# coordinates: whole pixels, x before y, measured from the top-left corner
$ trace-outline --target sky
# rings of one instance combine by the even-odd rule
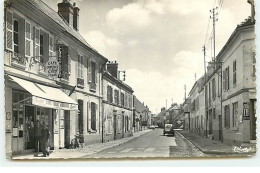
[[[206,61],[209,62],[213,56],[211,40],[212,30],[211,9],[217,6],[218,20],[216,23],[216,56],[222,48],[238,24],[239,24],[251,15],[251,7],[246,0],[141,0],[71,0],[80,8],[79,21],[79,31],[86,41],[101,54],[106,57],[111,61],[117,61],[119,64],[119,70],[126,70],[126,83],[132,87],[137,98],[142,102],[149,107],[152,113],[158,113],[162,107],[169,106],[173,103],[181,104],[184,100],[184,85],[186,85],[188,95],[196,79],[200,78],[204,73],[204,66],[202,46],[205,44],[207,48],[206,55]],[[47,4],[57,12],[57,4],[63,0],[42,0]]]

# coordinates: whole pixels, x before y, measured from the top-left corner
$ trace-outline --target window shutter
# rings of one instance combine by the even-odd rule
[[[227,69],[227,89],[229,89],[229,66]]]
[[[91,60],[89,59],[87,59],[87,69],[88,73],[87,71],[88,82],[91,83]]]
[[[53,38],[53,37],[49,35],[49,55],[50,57],[53,56],[54,45]]]
[[[111,99],[111,103],[113,103],[113,90],[111,86],[111,91],[110,95]]]
[[[13,51],[13,13],[10,11],[6,10],[6,49],[11,50],[9,51]]]
[[[26,22],[25,23],[25,55],[27,56],[31,56],[31,27],[30,23]]]
[[[39,58],[40,54],[40,30],[38,28],[34,27],[34,45],[35,43],[34,49],[35,53],[34,51],[34,56],[38,58]]]
[[[110,89],[108,85],[107,87],[107,100],[109,103],[110,99]]]
[[[69,63],[68,60],[68,46],[63,45],[62,48],[62,71],[64,72],[68,72],[68,70],[69,64],[67,63]]]
[[[98,63],[95,63],[96,68],[95,69],[95,82],[97,85],[98,81],[98,72],[99,66],[98,68]]]

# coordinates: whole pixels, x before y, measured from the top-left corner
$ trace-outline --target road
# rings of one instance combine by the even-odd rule
[[[175,137],[171,136],[163,136],[163,129],[155,129],[150,132],[145,134],[119,146],[108,149],[92,155],[83,157],[84,158],[134,158],[161,157],[204,157],[205,155],[194,146],[186,139],[182,138],[178,133],[175,133]]]

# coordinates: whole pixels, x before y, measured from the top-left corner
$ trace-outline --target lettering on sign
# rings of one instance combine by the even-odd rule
[[[243,104],[243,119],[245,120],[249,120],[250,119],[249,112],[249,104],[250,103],[246,102],[244,103]]]
[[[50,58],[46,65],[47,71],[48,78],[49,77],[55,79],[58,77],[59,71],[59,63],[55,57],[51,57],[53,58]]]

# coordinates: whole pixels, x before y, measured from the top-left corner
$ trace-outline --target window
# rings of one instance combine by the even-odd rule
[[[218,74],[218,94],[219,98],[221,94],[220,91],[221,85],[220,80],[220,76]]]
[[[129,107],[131,110],[132,106],[132,96],[133,95],[129,94]]]
[[[54,42],[53,37],[49,36],[49,56],[52,57],[53,56],[54,46]]]
[[[91,62],[91,79],[92,83],[96,83],[96,63],[95,62]]]
[[[39,29],[35,27],[34,30],[34,40],[35,48],[34,46],[35,56],[34,54],[35,58],[39,58],[40,54],[40,30]]]
[[[236,102],[234,103],[233,104],[232,119],[232,125],[233,127],[237,127],[237,123],[238,111],[238,102]]]
[[[43,43],[43,39],[44,39],[42,34],[40,34],[40,63],[44,63],[44,56],[43,58],[44,54],[43,51],[44,53]]]
[[[113,126],[112,125],[112,118],[109,118],[108,116],[107,121],[107,133],[110,134],[112,133]]]
[[[213,78],[212,83],[212,96],[214,100],[216,97],[216,85],[215,78]]]
[[[228,67],[224,70],[223,75],[223,90],[226,91],[229,89],[229,67]]]
[[[31,56],[31,27],[30,23],[26,22],[25,23],[25,55],[27,56]]]
[[[111,103],[113,103],[113,88],[111,86],[107,86],[107,101]]]
[[[11,52],[13,49],[13,23],[14,25],[13,20],[13,13],[7,10],[6,11],[6,49],[10,50]],[[18,30],[18,27],[17,28]]]
[[[216,119],[216,112],[214,107],[213,110],[213,119]]]
[[[121,92],[121,106],[125,107],[124,106],[124,93]]]
[[[83,79],[83,56],[79,55],[78,56],[77,71],[77,77]]]
[[[14,25],[14,37],[13,35],[14,43],[14,52],[19,53],[19,39],[18,41],[19,37],[19,29],[18,24],[19,26],[18,20],[15,19],[14,22],[13,27]]]
[[[233,85],[236,85],[237,80],[236,75],[236,61],[234,61],[233,64]]]
[[[124,106],[127,107],[128,106],[128,102],[127,104],[128,98],[127,99],[128,94],[126,93],[125,92],[125,96],[124,103],[125,101]]]
[[[114,96],[115,104],[118,105],[119,103],[119,91],[118,90],[114,90]]]
[[[256,56],[255,52],[252,53],[253,59],[253,71],[252,76],[255,77],[256,77]]]
[[[92,130],[96,130],[96,104],[92,102],[91,103],[91,128]]]
[[[230,109],[229,105],[226,105],[224,108],[224,109],[225,123],[224,121],[225,128],[229,128],[230,126]]]

